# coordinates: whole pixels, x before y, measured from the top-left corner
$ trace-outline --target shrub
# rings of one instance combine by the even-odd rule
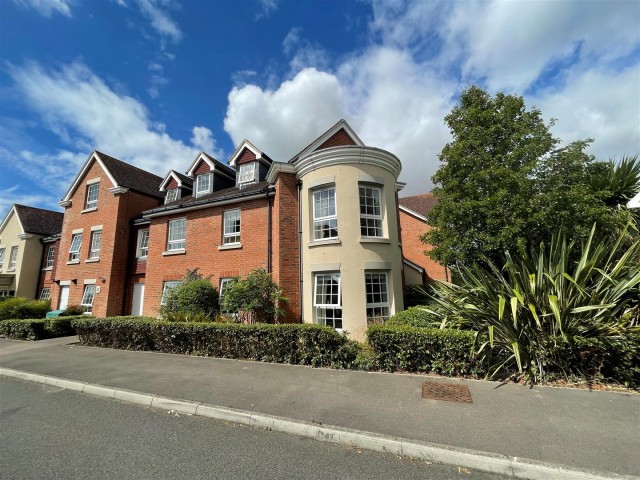
[[[367,332],[368,341],[381,368],[387,371],[402,370],[412,372],[431,373],[455,376],[476,376],[484,374],[484,370],[478,358],[474,356],[473,349],[475,342],[475,336],[473,332],[450,329],[418,328],[403,326],[371,326]]]
[[[338,350],[335,355],[332,362],[332,368],[342,369],[370,371],[379,369],[375,355],[369,345],[364,344],[351,340],[347,340]]]
[[[196,269],[188,271],[178,286],[167,292],[165,304],[161,308],[160,312],[163,318],[169,321],[208,321],[215,317],[218,307],[218,295],[217,291],[210,282],[210,277],[204,278]]]
[[[44,318],[50,309],[50,302],[47,300],[29,300],[19,297],[11,298],[0,303],[0,320],[11,319],[29,319]]]
[[[430,310],[423,306],[415,306],[394,315],[387,320],[386,325],[393,326],[429,327],[434,327],[438,325],[439,321]]]
[[[344,337],[330,327],[308,324],[283,324],[279,325],[257,324],[252,325],[229,323],[180,323],[163,321],[142,317],[116,317],[112,318],[81,318],[73,321],[73,325],[77,330],[81,343],[88,345],[133,350],[148,350],[172,353],[246,359],[262,361],[320,366],[331,366],[334,355],[346,341]]]
[[[0,322],[0,333],[5,335],[9,338],[24,340],[37,340],[74,335],[75,331],[72,325],[73,318],[69,317],[57,317],[49,319],[11,319]]]
[[[632,328],[631,309],[640,294],[640,240],[625,247],[626,234],[622,233],[617,239],[591,245],[591,238],[581,247],[560,237],[553,239],[550,246],[528,251],[521,249],[517,255],[509,256],[503,269],[491,265],[487,267],[460,268],[460,285],[439,284],[434,288],[435,314],[446,326],[478,332],[486,337],[485,341],[476,343],[476,352],[492,363],[488,375],[509,374],[515,370],[526,375],[533,382],[543,380],[553,369],[565,364],[562,351],[577,349],[577,339],[598,339],[615,345]],[[578,261],[572,262],[574,256]]]
[[[256,269],[243,279],[238,278],[224,288],[223,311],[228,312],[235,312],[241,322],[248,323],[264,322],[271,323],[279,316],[283,314],[282,310],[278,307],[280,302],[288,301],[282,295],[282,291],[269,274],[263,269]]]
[[[71,305],[66,308],[60,315],[61,316],[80,316],[84,314],[85,310],[85,308],[79,305]]]

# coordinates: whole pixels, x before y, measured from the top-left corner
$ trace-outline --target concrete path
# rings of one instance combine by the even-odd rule
[[[567,467],[626,475],[638,475],[640,471],[640,395],[611,392],[598,392],[498,384],[494,382],[436,379],[469,386],[473,400],[472,404],[425,400],[421,398],[421,386],[426,376],[341,371],[242,361],[104,349],[70,345],[75,338],[25,342],[0,339],[0,367],[189,400],[320,424],[325,424],[451,446],[559,464]]]

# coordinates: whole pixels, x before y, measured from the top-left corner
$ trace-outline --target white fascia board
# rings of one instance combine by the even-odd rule
[[[230,166],[234,167],[242,151],[246,148],[256,155],[256,160],[261,161],[263,152],[250,142],[248,140],[244,139],[241,143],[236,149],[230,158],[228,162]]]
[[[215,202],[207,203],[181,208],[177,208],[159,212],[143,215],[143,219],[148,219],[163,216],[178,214],[208,208],[242,202],[266,197],[265,192],[263,192],[258,194]],[[272,196],[276,194],[270,191],[267,196]]]
[[[266,175],[266,179],[270,184],[274,184],[276,180],[279,173],[291,173],[295,174],[297,171],[295,165],[287,163],[274,161],[271,165]]]
[[[172,178],[176,180],[177,183],[179,188],[182,187],[182,182],[174,170],[170,170],[161,184],[159,188],[159,191],[165,191],[166,187]]]
[[[358,146],[364,147],[365,145],[355,132],[343,118],[332,127],[315,140],[304,149],[292,158],[300,158],[316,150],[316,149],[340,130],[343,129],[355,143]]]
[[[96,151],[93,151],[89,156],[87,160],[82,168],[75,178],[71,186],[63,198],[60,203],[70,202],[70,198],[79,186],[81,181],[84,177],[90,166],[93,160],[97,161],[100,166],[107,176],[115,189],[119,186],[113,177],[100,158]]]
[[[0,232],[2,232],[9,220],[11,216],[11,215],[15,215],[18,220],[20,227],[21,232],[24,233],[24,229],[22,225],[14,205],[12,207],[5,217],[0,225]]]
[[[399,209],[404,212],[408,214],[413,216],[418,219],[426,222],[427,218],[410,209],[405,207],[401,205],[399,205]]]
[[[426,270],[413,262],[405,258],[403,258],[403,263],[409,267],[412,268],[422,274]]]

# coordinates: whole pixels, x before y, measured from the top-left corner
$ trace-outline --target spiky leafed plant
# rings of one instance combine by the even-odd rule
[[[625,247],[622,234],[617,240],[591,245],[595,227],[585,245],[578,245],[561,237],[554,238],[548,247],[542,244],[539,249],[528,251],[520,250],[517,255],[509,256],[502,270],[492,265],[485,268],[478,266],[460,268],[461,280],[458,285],[440,283],[434,290],[433,298],[435,306],[431,311],[440,319],[442,327],[471,329],[478,333],[476,353],[490,362],[489,376],[512,371],[515,367],[521,373],[526,373],[534,383],[546,377],[546,365],[553,363],[560,346],[571,344],[576,337],[607,337],[614,340],[633,327],[630,309],[640,293],[640,241]],[[576,263],[570,262],[574,248],[582,249]]]
[[[620,205],[624,205],[640,191],[640,160],[638,154],[631,156],[624,156],[617,164],[613,159],[606,162],[601,162],[593,167],[597,170],[592,172],[591,181],[591,189],[595,192],[600,192],[606,204],[613,207]]]

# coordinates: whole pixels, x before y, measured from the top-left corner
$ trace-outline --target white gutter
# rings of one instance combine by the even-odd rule
[[[190,206],[182,208],[178,207],[159,212],[147,214],[143,214],[143,219],[148,219],[168,215],[187,212],[207,208],[234,203],[238,203],[250,200],[265,198],[264,191],[261,193],[243,197],[234,198],[217,202],[213,202]],[[268,196],[273,196],[276,192],[269,192]]]

